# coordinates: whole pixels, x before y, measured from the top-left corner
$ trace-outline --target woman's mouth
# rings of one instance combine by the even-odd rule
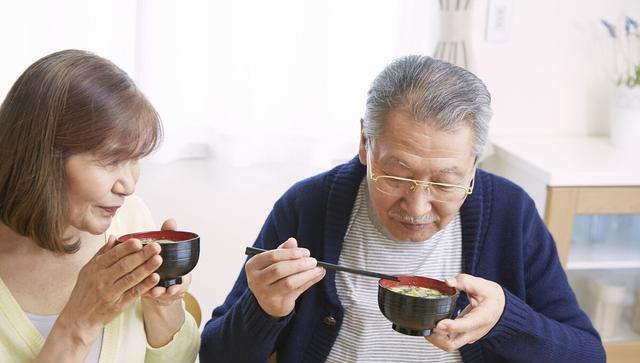
[[[111,216],[115,215],[115,214],[119,208],[119,206],[111,206],[107,207],[102,206],[98,207],[107,212],[105,213]]]

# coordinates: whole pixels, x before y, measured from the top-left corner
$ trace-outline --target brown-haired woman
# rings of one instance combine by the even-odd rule
[[[155,243],[144,246],[136,239],[116,245],[113,235],[155,229],[148,209],[132,194],[139,175],[138,160],[155,149],[161,137],[161,125],[157,113],[126,73],[109,61],[84,51],[66,50],[46,56],[29,67],[14,84],[0,108],[0,362],[194,362],[199,346],[199,334],[194,319],[183,309],[182,296],[190,284],[190,275],[183,279],[183,283],[169,288],[154,287],[160,278],[154,271],[161,264],[160,247]],[[162,227],[175,229],[175,221],[167,220]]]

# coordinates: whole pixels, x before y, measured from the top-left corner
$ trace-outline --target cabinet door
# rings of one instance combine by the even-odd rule
[[[636,362],[640,352],[640,187],[564,187],[560,188],[548,188],[545,212],[545,221],[557,244],[560,258],[581,306],[589,315],[594,325],[602,335],[609,363]]]
[[[547,195],[545,215],[545,221],[558,246],[558,251],[562,264],[566,267],[572,234],[574,215],[579,214],[627,214],[640,213],[640,187],[547,187]]]

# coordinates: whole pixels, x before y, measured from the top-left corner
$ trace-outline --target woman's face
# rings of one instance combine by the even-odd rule
[[[76,229],[94,234],[102,234],[108,229],[117,210],[124,202],[125,197],[133,193],[139,177],[139,169],[138,160],[131,160],[108,164],[100,160],[90,153],[82,153],[71,156],[65,165],[67,194],[69,203],[69,212],[67,223]]]

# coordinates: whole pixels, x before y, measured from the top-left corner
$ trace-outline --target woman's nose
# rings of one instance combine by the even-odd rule
[[[139,177],[139,167],[137,162],[127,162],[122,165],[119,169],[119,173],[115,183],[114,184],[113,189],[113,193],[127,196],[133,194]]]

